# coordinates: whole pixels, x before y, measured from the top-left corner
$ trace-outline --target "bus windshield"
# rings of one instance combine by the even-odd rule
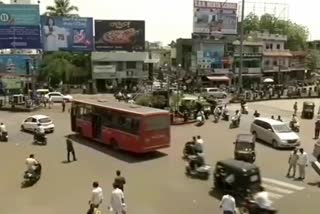
[[[169,129],[170,125],[170,118],[166,115],[157,115],[159,116],[154,116],[146,118],[145,121],[145,131],[154,131],[158,130]]]

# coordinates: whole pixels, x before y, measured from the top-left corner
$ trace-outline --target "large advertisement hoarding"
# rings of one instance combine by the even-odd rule
[[[114,50],[133,51],[144,51],[145,47],[145,21],[115,20],[95,20],[95,47],[97,51],[110,51]]]
[[[202,50],[197,51],[197,65],[201,67],[199,68],[221,68],[222,66],[224,54],[224,45],[222,44],[205,44]]]
[[[26,75],[26,61],[29,60],[30,62],[31,58],[28,56],[20,55],[0,55],[0,75]]]
[[[237,34],[237,3],[220,2],[198,1],[194,1],[193,29],[193,33],[198,34],[208,34],[213,36],[227,34]]]
[[[39,49],[41,48],[40,37],[40,30],[39,26],[3,26],[0,25],[0,49]]]
[[[42,35],[43,47],[44,51],[60,51],[58,50],[67,51],[93,51],[93,18],[75,17],[55,17],[41,16]]]
[[[39,5],[29,5],[9,4],[1,4],[0,9],[0,25],[27,25],[36,26],[40,24],[39,7]]]

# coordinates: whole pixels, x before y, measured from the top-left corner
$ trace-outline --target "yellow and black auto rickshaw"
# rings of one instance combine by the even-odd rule
[[[237,137],[235,143],[234,141],[235,146],[234,155],[235,160],[241,160],[252,163],[256,160],[255,145],[255,140],[253,135],[249,134],[239,134]]]
[[[310,102],[305,101],[307,102],[303,102],[302,116],[302,118],[309,119],[313,119],[314,115],[315,103],[313,102],[308,101]]]

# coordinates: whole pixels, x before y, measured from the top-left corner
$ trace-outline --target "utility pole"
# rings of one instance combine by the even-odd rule
[[[243,62],[243,52],[244,28],[244,18],[245,4],[245,0],[242,0],[241,18],[240,39],[240,66],[239,71],[238,84],[238,93],[240,94],[242,90],[242,80]]]

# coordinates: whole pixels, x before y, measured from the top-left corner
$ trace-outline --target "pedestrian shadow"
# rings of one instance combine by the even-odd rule
[[[317,182],[308,182],[307,184],[311,186],[316,186],[320,188],[320,181],[315,181]]]
[[[208,193],[209,195],[217,199],[217,200],[221,200],[221,199],[224,194],[223,192],[218,189],[214,187],[212,187]]]
[[[60,162],[63,164],[70,164],[76,161],[70,161],[64,160]]]
[[[97,142],[90,140],[80,136],[77,134],[72,134],[64,136],[67,137],[74,141],[74,142],[91,148],[120,160],[124,161],[128,163],[136,163],[153,160],[155,159],[162,158],[168,156],[168,154],[158,151],[149,152],[144,154],[137,154],[125,151],[120,150],[118,151],[113,150],[110,146]]]

